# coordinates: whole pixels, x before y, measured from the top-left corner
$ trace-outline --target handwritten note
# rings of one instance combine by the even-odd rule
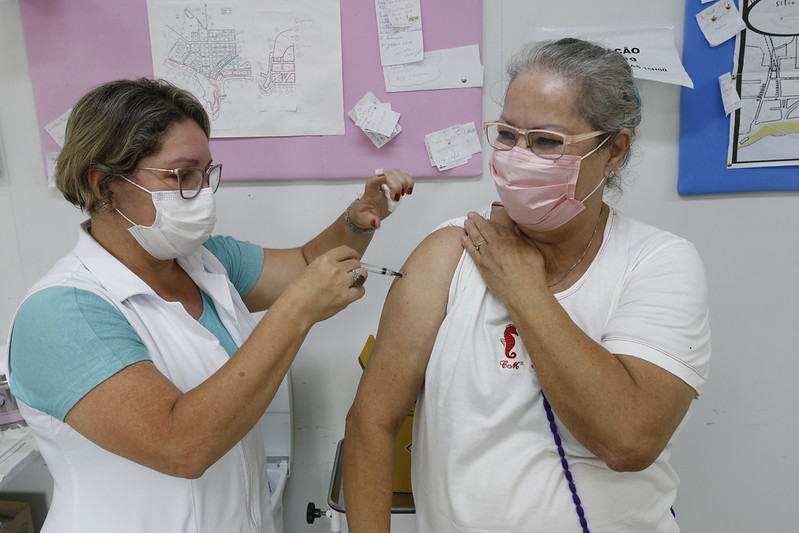
[[[60,148],[63,148],[65,137],[67,122],[72,110],[72,107],[60,116],[45,126],[46,131],[50,135]]]
[[[722,99],[725,112],[725,115],[729,115],[733,111],[741,108],[742,103],[739,95],[737,91],[736,85],[730,73],[725,73],[718,77]]]
[[[371,91],[364,95],[348,113],[348,115],[378,149],[382,147],[402,131],[399,121],[400,114],[392,110],[390,103],[382,103]]]
[[[422,23],[421,15],[410,25],[403,27],[393,27],[389,18],[388,0],[375,0],[378,36],[381,58],[381,65],[386,66],[410,63],[423,60],[424,54]]]
[[[741,16],[732,0],[721,0],[710,7],[696,14],[696,18],[702,32],[710,45],[714,47],[728,40],[736,35],[746,27]]]
[[[379,134],[386,137],[390,136],[400,118],[400,114],[392,110],[390,104],[386,103],[366,103],[363,105],[356,107],[357,120],[356,125],[363,130]]]
[[[454,126],[425,135],[425,145],[431,165],[442,171],[466,164],[472,155],[482,151],[479,138],[477,134],[474,122]]]
[[[52,188],[56,188],[56,172],[57,160],[60,152],[46,152],[46,167],[47,183],[48,187]]]
[[[411,26],[421,19],[421,9],[420,0],[384,0],[384,4],[387,12],[389,26],[396,28],[402,28]]]
[[[389,66],[384,67],[384,78],[387,92],[415,91],[455,88],[480,87],[483,83],[483,70],[477,45],[471,45],[434,51],[424,53],[424,61],[409,64]]]

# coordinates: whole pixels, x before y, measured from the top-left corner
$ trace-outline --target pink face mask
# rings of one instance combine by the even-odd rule
[[[540,232],[553,230],[567,223],[585,208],[583,202],[596,192],[604,182],[604,177],[586,197],[579,201],[575,199],[575,190],[582,159],[589,156],[602,146],[603,142],[585,156],[565,155],[556,160],[543,159],[529,150],[517,147],[507,151],[495,150],[490,159],[489,167],[497,189],[498,194],[508,214],[518,225]]]

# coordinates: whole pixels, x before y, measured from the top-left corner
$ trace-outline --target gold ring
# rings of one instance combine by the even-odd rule
[[[475,245],[475,250],[479,252],[482,245],[486,243],[486,240],[484,239]]]

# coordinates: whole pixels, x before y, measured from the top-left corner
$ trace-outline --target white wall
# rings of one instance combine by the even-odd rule
[[[799,211],[795,193],[721,195],[683,198],[677,194],[679,88],[650,82],[640,83],[645,110],[637,156],[630,170],[631,181],[617,205],[630,214],[693,240],[704,259],[710,281],[714,353],[709,384],[675,445],[674,463],[684,482],[675,507],[684,532],[788,532],[796,528],[790,525],[799,462],[792,445],[797,440],[799,401],[791,389],[797,370],[799,284],[793,276],[799,256],[792,229],[799,227]],[[6,329],[14,309],[27,288],[73,244],[81,216],[53,190],[46,188],[19,16],[18,0],[0,0],[0,145],[5,153],[0,175],[0,292],[0,331]],[[370,278],[367,296],[334,318],[314,327],[293,368],[295,419],[294,460],[284,506],[286,532],[329,531],[329,521],[320,518],[313,526],[305,523],[305,506],[310,501],[325,505],[335,446],[344,433],[344,420],[361,372],[355,359],[367,335],[375,331],[389,280]],[[485,0],[483,58],[486,70],[484,119],[498,117],[501,69],[508,56],[540,26],[664,23],[676,27],[678,48],[682,48],[683,2],[574,0],[570,2],[535,0]],[[225,183],[219,192],[219,231],[271,246],[292,246],[304,241],[336,216],[360,188],[360,180],[334,182],[279,182],[248,184]],[[487,204],[495,195],[489,178],[421,181],[378,235],[365,260],[398,267],[417,242],[441,220]],[[409,517],[398,517],[396,531],[413,532]],[[36,472],[28,474],[45,493],[47,482]]]

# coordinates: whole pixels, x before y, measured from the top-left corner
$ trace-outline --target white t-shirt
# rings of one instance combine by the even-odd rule
[[[471,258],[464,252],[452,279],[446,315],[438,334],[425,375],[425,386],[417,402],[413,440],[413,482],[419,533],[458,532],[526,532],[569,533],[582,531],[543,407],[540,388],[530,358],[503,304],[488,290]],[[703,266],[693,245],[679,237],[625,217],[612,209],[599,253],[579,282],[555,296],[579,327],[612,353],[639,356],[680,377],[699,393],[705,383],[710,353],[706,282]],[[557,418],[558,429],[591,532],[672,533],[679,530],[671,511],[679,481],[669,462],[670,444],[652,465],[641,472],[615,473],[577,441]],[[462,225],[464,219],[455,219],[448,225]]]

